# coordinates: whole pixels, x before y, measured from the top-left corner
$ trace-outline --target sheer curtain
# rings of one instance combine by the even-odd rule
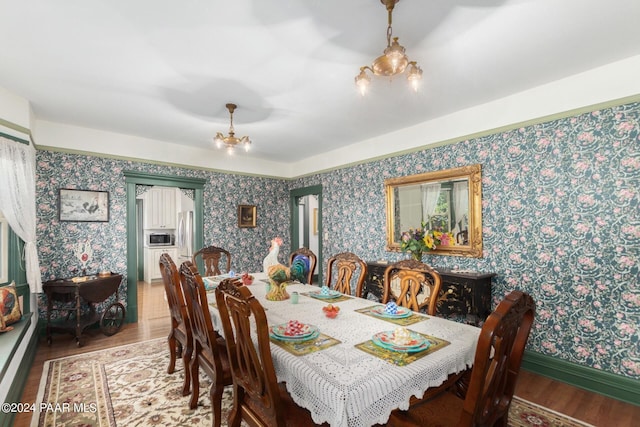
[[[36,212],[35,189],[35,149],[32,144],[26,144],[6,138],[0,136],[0,207],[9,225],[18,236],[25,242],[24,255],[26,270],[26,277],[32,293],[42,293],[42,285],[36,241]]]
[[[435,183],[433,184],[429,184],[421,185],[422,195],[423,217],[423,221],[427,223],[429,222],[431,216],[434,214],[439,196],[441,187],[440,183]],[[430,228],[430,225],[426,226]]]
[[[453,187],[454,197],[453,199],[455,215],[456,215],[455,221],[456,227],[460,226],[460,231],[462,231],[462,227],[460,223],[465,215],[467,214],[469,209],[469,205],[468,182],[464,181],[459,182],[454,182]]]

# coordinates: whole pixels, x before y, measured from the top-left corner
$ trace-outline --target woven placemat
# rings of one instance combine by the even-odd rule
[[[299,356],[305,355],[313,352],[322,350],[341,343],[341,341],[327,335],[320,333],[319,336],[314,339],[306,341],[296,342],[283,341],[270,337],[271,342],[279,346],[292,354]]]
[[[414,313],[409,316],[401,318],[394,318],[379,316],[373,313],[372,311],[375,307],[379,307],[381,305],[376,305],[368,307],[355,310],[353,311],[363,314],[368,315],[375,318],[383,320],[402,326],[412,325],[421,321],[428,320],[428,317],[424,315],[418,313]]]
[[[369,340],[354,346],[359,349],[382,359],[397,366],[405,366],[450,344],[448,341],[428,335],[420,334],[423,338],[429,341],[430,345],[427,349],[415,353],[411,352],[407,353],[395,351],[381,347]]]
[[[343,294],[337,297],[333,298],[323,298],[319,297],[311,292],[305,292],[300,294],[314,299],[328,303],[333,303],[340,302],[352,299],[353,297]]]

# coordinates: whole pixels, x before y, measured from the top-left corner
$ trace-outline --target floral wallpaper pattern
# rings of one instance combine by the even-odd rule
[[[302,178],[292,183],[292,188],[323,184],[323,232],[329,234],[323,242],[324,258],[348,249],[366,260],[386,259],[392,261],[407,258],[406,254],[385,252],[384,179],[478,163],[483,165],[483,241],[484,255],[481,259],[426,255],[424,261],[436,267],[458,268],[497,273],[493,281],[494,307],[509,290],[520,289],[532,294],[537,304],[536,322],[527,346],[532,351],[640,380],[640,289],[638,285],[640,253],[640,104],[635,103],[509,131]]]
[[[640,289],[638,285],[640,253],[640,104],[633,103],[463,141],[449,145],[406,154],[292,180],[282,180],[226,174],[42,151],[38,151],[38,233],[43,279],[70,274],[78,265],[71,255],[71,246],[79,239],[92,238],[96,257],[94,266],[123,272],[126,267],[125,240],[125,198],[123,169],[205,178],[205,243],[227,247],[233,253],[235,270],[259,270],[272,236],[281,235],[289,247],[289,189],[322,184],[323,260],[348,249],[366,260],[399,260],[407,255],[385,252],[385,207],[383,179],[477,163],[482,164],[484,258],[468,258],[428,255],[423,259],[434,266],[496,272],[493,284],[494,306],[509,290],[520,289],[532,294],[537,304],[536,322],[528,344],[530,350],[567,361],[640,380]],[[109,223],[61,223],[57,222],[57,188],[101,189],[111,192],[111,219]],[[240,230],[236,224],[236,204],[258,205],[258,227]]]
[[[270,241],[275,235],[280,235],[288,246],[289,238],[288,189],[284,180],[233,175],[73,154],[44,151],[37,151],[37,200],[38,222],[37,228],[40,262],[43,281],[63,277],[70,277],[80,273],[81,264],[74,254],[75,245],[79,242],[91,241],[93,255],[86,268],[88,273],[106,270],[126,275],[126,189],[123,169],[163,175],[172,175],[207,179],[204,189],[204,244],[226,247],[232,254],[232,267],[238,271],[256,271],[261,269],[262,261],[269,251]],[[58,188],[71,188],[108,191],[110,196],[110,222],[59,222],[58,217]],[[242,228],[237,227],[237,208],[239,204],[257,204],[257,228]],[[42,295],[39,304],[40,316],[44,319],[46,311],[46,297]],[[127,288],[125,279],[120,289],[120,299],[126,299]],[[103,304],[99,309],[111,302],[114,297]],[[284,253],[279,258],[285,263]]]

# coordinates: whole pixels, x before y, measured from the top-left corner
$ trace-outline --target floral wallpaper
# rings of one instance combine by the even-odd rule
[[[424,261],[436,267],[461,268],[498,274],[493,280],[494,307],[509,290],[520,289],[532,294],[537,304],[536,321],[527,348],[540,353],[640,380],[640,288],[638,283],[640,254],[640,104],[635,103],[464,141],[458,143],[302,178],[290,184],[292,188],[323,184],[323,231],[328,234],[323,243],[323,258],[348,249],[366,260],[386,259],[392,261],[407,258],[406,254],[385,252],[385,218],[384,179],[478,163],[483,165],[483,239],[484,255],[481,259],[425,255]]]
[[[366,260],[399,260],[407,255],[385,252],[385,218],[383,179],[478,163],[482,164],[484,258],[468,258],[426,255],[425,261],[436,267],[455,267],[498,273],[493,282],[494,306],[509,290],[520,289],[530,293],[536,301],[538,315],[527,348],[539,353],[635,379],[640,379],[640,289],[638,285],[640,249],[640,104],[632,103],[499,133],[292,180],[282,180],[226,174],[43,151],[38,151],[38,233],[43,279],[71,274],[78,265],[70,249],[77,240],[91,238],[95,259],[93,267],[125,272],[126,265],[125,242],[125,198],[123,169],[205,178],[205,243],[223,246],[233,252],[235,269],[259,270],[272,236],[281,235],[289,247],[289,189],[321,184],[323,189],[323,260],[348,249]],[[57,221],[57,188],[97,189],[110,191],[111,219],[109,223],[61,223]],[[239,230],[236,223],[237,204],[258,205],[258,227]]]
[[[225,174],[89,156],[45,151],[37,151],[37,197],[38,223],[37,228],[40,262],[43,281],[63,277],[71,277],[81,272],[81,263],[73,252],[79,242],[90,242],[93,254],[86,267],[88,273],[106,270],[126,275],[126,189],[123,169],[163,175],[173,175],[207,179],[204,189],[204,244],[224,247],[232,253],[232,268],[238,271],[256,271],[262,268],[262,261],[268,252],[271,239],[277,235],[282,237],[288,247],[289,225],[288,188],[284,180]],[[108,191],[110,198],[110,222],[59,222],[58,217],[58,188]],[[257,228],[237,228],[237,207],[240,203],[257,205]],[[46,308],[46,297],[42,295],[39,302],[40,317],[45,318]],[[125,279],[120,287],[120,299],[126,299],[127,288]],[[280,253],[280,260],[285,263],[285,254]],[[102,305],[109,304],[115,296]]]

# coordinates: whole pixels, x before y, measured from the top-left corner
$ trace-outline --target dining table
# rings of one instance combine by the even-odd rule
[[[286,388],[295,402],[310,411],[314,422],[321,424],[325,422],[332,426],[369,426],[386,423],[394,409],[408,410],[412,396],[420,399],[427,390],[442,385],[451,374],[461,373],[472,366],[480,329],[474,326],[413,312],[407,313],[401,308],[399,312],[388,311],[386,306],[371,300],[324,291],[319,286],[290,282],[286,288],[287,293],[296,297],[280,301],[271,301],[266,298],[269,281],[264,273],[252,273],[254,280],[248,287],[264,308],[271,331],[271,353],[278,382],[286,382]],[[214,288],[222,277],[204,278],[214,329],[223,335],[223,329],[215,298]],[[315,331],[309,340],[299,341],[283,339],[276,333],[296,321]],[[397,348],[387,338],[408,333],[423,344]],[[329,305],[339,307],[338,315],[330,319],[323,308]]]

